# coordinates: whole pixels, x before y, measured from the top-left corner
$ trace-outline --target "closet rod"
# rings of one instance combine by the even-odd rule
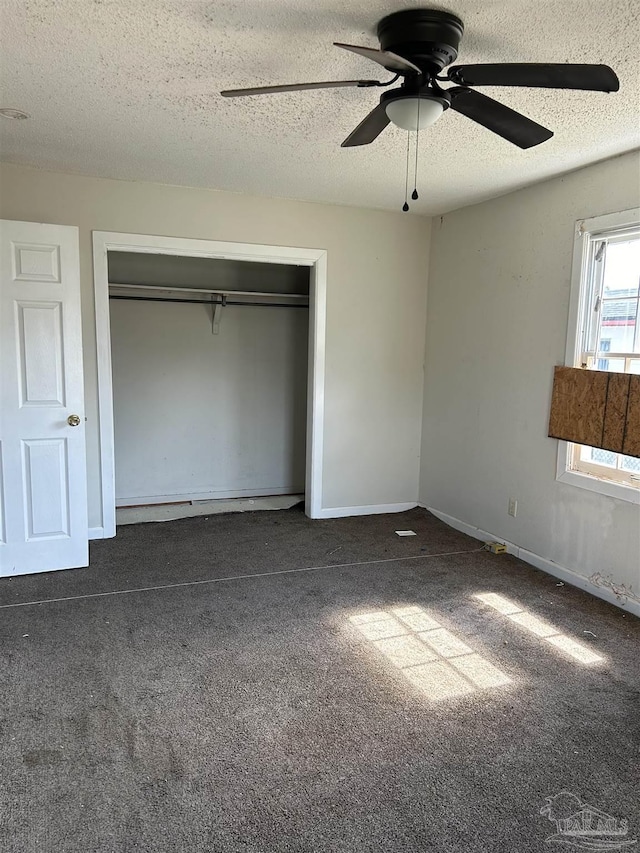
[[[233,296],[245,296],[278,297],[292,299],[308,299],[308,294],[302,294],[271,292],[242,291],[199,288],[194,288],[177,285],[141,285],[109,282],[109,287],[137,290],[151,290],[178,291],[182,292],[215,294]]]
[[[226,303],[223,299],[217,300],[187,299],[181,298],[166,298],[147,296],[135,296],[110,294],[108,299],[137,301],[177,303],[204,304],[211,306],[244,306],[290,308],[309,308],[308,304],[284,303],[237,301],[227,300]]]

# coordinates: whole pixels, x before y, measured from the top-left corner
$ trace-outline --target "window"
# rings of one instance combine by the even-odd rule
[[[601,339],[599,349],[601,353],[605,353],[611,351],[611,337],[606,339]],[[609,368],[609,362],[607,358],[598,358],[597,369],[601,371],[607,371]]]
[[[613,372],[640,374],[640,209],[594,218],[580,223],[576,234],[572,294],[566,363],[573,366]],[[558,476],[580,486],[638,502],[640,498],[640,459],[586,446],[561,443]]]

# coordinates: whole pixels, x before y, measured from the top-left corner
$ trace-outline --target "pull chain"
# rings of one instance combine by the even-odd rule
[[[420,99],[418,99],[417,116],[416,142],[415,151],[414,187],[411,197],[414,201],[419,198],[417,190],[418,157],[419,141],[420,112]]]
[[[408,197],[408,177],[409,173],[410,145],[410,133],[408,130],[407,135],[406,167],[405,182],[405,200],[401,210],[404,212],[409,212]]]

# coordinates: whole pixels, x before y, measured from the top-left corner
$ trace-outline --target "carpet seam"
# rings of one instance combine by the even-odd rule
[[[461,555],[474,553],[484,550],[484,547],[468,550],[430,554],[395,557],[368,561],[361,561],[343,564],[332,564],[272,571],[190,581],[147,587],[117,590],[95,593],[88,593],[80,595],[13,603],[0,605],[0,609],[6,609],[72,601],[162,590],[248,579],[316,571],[327,569],[348,568],[404,561]]]

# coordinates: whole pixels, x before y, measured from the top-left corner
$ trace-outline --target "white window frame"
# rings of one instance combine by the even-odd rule
[[[640,221],[640,206],[629,210],[594,217],[578,221],[575,228],[567,338],[565,361],[565,366],[576,366],[580,364],[586,325],[588,318],[586,308],[587,288],[583,287],[589,269],[592,238],[600,233],[637,228]],[[564,441],[558,441],[556,480],[635,504],[640,504],[640,486],[627,484],[600,476],[596,473],[579,472],[572,469],[572,461],[574,444]]]

